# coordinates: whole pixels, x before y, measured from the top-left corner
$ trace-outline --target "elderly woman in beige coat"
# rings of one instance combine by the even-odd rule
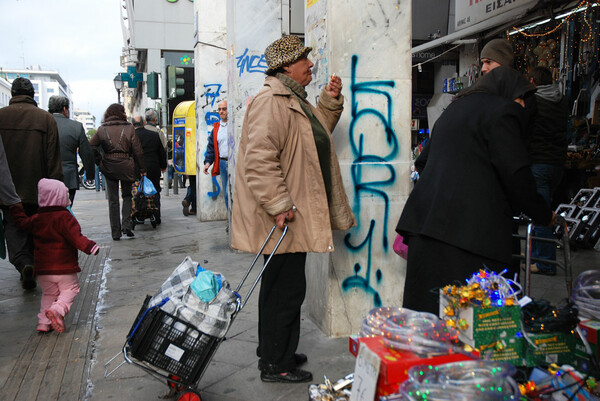
[[[311,70],[313,63],[307,58],[312,48],[303,46],[298,37],[290,35],[277,40],[266,48],[265,53],[268,69],[264,86],[247,107],[236,164],[236,176],[232,209],[232,247],[249,252],[257,252],[274,223],[281,229],[287,221],[289,232],[263,274],[259,298],[259,344],[257,350],[261,380],[268,382],[306,382],[312,380],[312,374],[297,367],[308,360],[305,355],[296,353],[300,330],[300,309],[306,292],[305,263],[307,252],[330,252],[334,250],[332,229],[345,230],[356,224],[344,190],[331,134],[343,110],[342,83],[339,77],[333,76],[321,94],[316,108],[308,102],[305,87],[312,81]],[[276,241],[272,238],[264,252],[270,253]]]

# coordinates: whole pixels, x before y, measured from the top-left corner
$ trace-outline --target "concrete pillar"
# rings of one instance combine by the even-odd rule
[[[196,126],[197,154],[197,173],[196,177],[197,195],[197,216],[202,221],[223,220],[227,218],[222,186],[220,178],[203,174],[203,163],[207,147],[207,141],[212,129],[212,124],[218,121],[217,104],[227,98],[227,55],[226,42],[227,38],[226,15],[226,3],[212,0],[195,0],[194,5],[194,14],[196,31],[194,52],[195,62]]]
[[[310,100],[314,102],[329,75],[335,73],[343,79],[344,113],[333,134],[348,197],[352,205],[358,226],[346,232],[337,232],[334,239],[335,252],[331,254],[310,254],[307,263],[308,291],[305,304],[310,317],[327,335],[339,336],[357,333],[364,317],[371,308],[382,306],[400,306],[402,299],[406,262],[393,252],[394,229],[410,189],[411,58],[411,1],[379,2],[365,2],[361,0],[307,0],[305,14],[306,44],[314,49],[309,57],[314,63],[313,80],[308,89]]]
[[[228,99],[230,134],[234,131],[234,137],[230,139],[230,159],[229,164],[230,188],[234,188],[235,180],[235,165],[242,126],[247,104],[262,87],[264,82],[267,65],[263,54],[266,47],[282,35],[282,0],[227,0],[227,32],[228,66]]]

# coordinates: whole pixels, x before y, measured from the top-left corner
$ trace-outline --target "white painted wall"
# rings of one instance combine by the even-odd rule
[[[196,62],[195,67],[196,121],[197,159],[199,167],[197,171],[197,186],[198,218],[203,221],[222,220],[227,218],[221,179],[210,175],[205,175],[202,170],[203,162],[206,153],[208,136],[212,130],[212,124],[220,119],[216,108],[220,101],[227,99],[227,49],[226,2],[216,2],[212,0],[195,0],[195,17],[197,24],[196,40],[194,53]],[[232,149],[230,154],[233,150],[233,135],[232,138]]]
[[[238,147],[242,126],[247,104],[252,98],[263,87],[267,66],[264,57],[264,50],[272,42],[280,37],[282,32],[282,0],[227,0],[227,39],[228,61],[228,103],[230,132],[234,130],[234,151],[230,153],[229,168],[230,174],[234,172]],[[234,189],[236,175],[230,175],[230,187]]]
[[[313,102],[331,73],[337,73],[344,81],[345,111],[333,134],[347,194],[353,207],[358,226],[346,232],[337,232],[335,236],[335,252],[331,254],[310,254],[307,265],[308,289],[306,305],[311,319],[328,335],[339,336],[357,333],[364,317],[371,308],[378,306],[401,306],[406,262],[393,252],[394,229],[410,189],[411,55],[411,2],[385,2],[371,3],[355,0],[318,0],[309,2],[309,7],[305,11],[307,45],[315,48],[310,56],[315,64],[313,80],[308,89],[309,99]]]

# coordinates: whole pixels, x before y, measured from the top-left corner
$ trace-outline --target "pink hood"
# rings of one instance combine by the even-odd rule
[[[55,206],[66,207],[70,205],[69,192],[67,188],[62,181],[43,178],[38,183],[38,203],[39,207],[44,207]]]

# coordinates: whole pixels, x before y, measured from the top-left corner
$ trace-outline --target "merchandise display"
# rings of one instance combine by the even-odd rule
[[[364,320],[360,336],[383,336],[384,342],[389,348],[410,351],[418,353],[447,352],[454,350],[458,340],[458,330],[448,326],[436,316],[430,313],[417,312],[409,309],[399,308],[382,307],[371,310]]]
[[[588,319],[600,320],[600,270],[589,270],[582,273],[576,279],[572,290],[571,301],[577,306],[579,313],[579,317],[581,320]]]

